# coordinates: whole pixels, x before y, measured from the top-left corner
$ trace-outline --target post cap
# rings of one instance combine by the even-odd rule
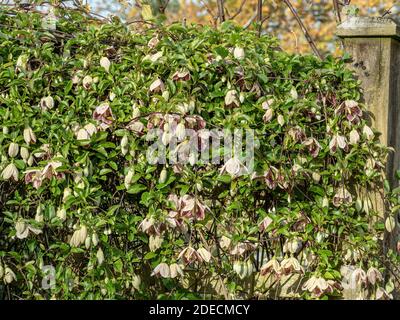
[[[400,27],[395,21],[390,18],[372,17],[351,17],[338,25],[336,35],[342,38],[357,37],[390,37],[400,39]]]

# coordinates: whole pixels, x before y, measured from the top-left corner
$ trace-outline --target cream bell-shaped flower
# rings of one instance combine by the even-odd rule
[[[158,79],[151,83],[150,88],[149,87],[150,92],[157,93],[163,92],[165,90],[165,86],[162,80],[160,79]]]
[[[236,177],[244,173],[247,173],[248,171],[247,169],[237,157],[232,157],[227,161],[221,169],[221,172],[219,173],[224,174],[222,173],[226,172],[232,176],[232,177]]]
[[[70,245],[74,247],[78,247],[85,242],[85,240],[87,236],[87,230],[86,226],[81,226],[80,228],[75,231],[70,240]]]
[[[66,219],[66,209],[63,207],[59,207],[61,208],[58,208],[56,212],[56,216],[62,221],[65,221]]]
[[[232,89],[227,92],[225,98],[225,105],[228,107],[238,107],[240,106],[240,102],[238,98],[237,93],[236,91]]]
[[[367,140],[372,140],[374,138],[374,134],[372,130],[369,126],[365,125],[364,124],[363,131],[363,135],[366,136]]]
[[[40,106],[43,111],[45,111],[54,107],[54,101],[53,97],[49,96],[45,97],[43,97],[40,102]]]
[[[113,114],[111,108],[108,103],[104,103],[94,109],[93,115],[93,119],[100,121],[103,124],[108,127],[108,126],[112,124],[114,119]]]
[[[339,187],[336,193],[333,198],[333,205],[337,207],[338,207],[342,204],[349,203],[351,203],[353,200],[352,196],[348,190],[343,186],[344,187]]]
[[[209,263],[211,259],[211,253],[207,250],[204,248],[202,247],[198,249],[197,252],[203,260],[204,262]]]
[[[2,179],[7,180],[11,179],[11,177],[14,181],[18,181],[18,176],[19,172],[14,163],[11,163],[5,167],[1,174]]]
[[[294,273],[300,273],[300,274],[304,273],[303,267],[301,266],[299,262],[296,258],[292,256],[283,260],[282,259],[281,266],[282,273],[286,275]]]
[[[175,278],[179,276],[184,276],[183,270],[179,264],[173,263],[175,264],[170,265],[170,278]]]
[[[83,87],[87,90],[89,89],[94,81],[94,79],[89,75],[88,75],[83,78],[82,83]]]
[[[106,57],[102,57],[100,60],[100,66],[104,68],[106,72],[110,72],[109,71],[111,64],[110,60]]]
[[[189,264],[195,262],[203,262],[203,259],[197,251],[193,248],[189,246],[182,250],[178,257],[178,259],[182,259],[185,264]]]
[[[268,274],[274,273],[276,275],[280,275],[281,271],[281,267],[279,263],[275,257],[271,259],[267,262],[268,263],[263,264],[260,269],[260,274],[264,276]]]
[[[36,143],[36,136],[33,131],[32,128],[28,127],[26,127],[23,132],[24,141],[25,141],[27,145],[32,144]]]
[[[17,156],[19,152],[19,145],[17,143],[11,142],[8,149],[8,153],[9,157],[11,157],[12,158]]]
[[[163,278],[170,278],[170,269],[168,265],[166,263],[162,262],[156,266],[151,274],[151,276],[160,276]]]
[[[36,235],[37,235],[43,232],[41,230],[30,225],[23,221],[18,221],[15,226],[16,232],[16,237],[19,239],[23,239],[27,238],[30,232]]]
[[[186,70],[182,70],[184,71],[177,71],[173,74],[172,79],[175,81],[186,81],[190,80],[190,73]]]
[[[259,231],[262,232],[263,232],[272,224],[273,220],[268,216],[266,216],[261,222],[259,225]]]
[[[374,285],[379,282],[383,281],[383,277],[380,271],[377,269],[373,267],[370,267],[367,272],[367,278],[369,283],[373,285]]]
[[[245,53],[243,48],[239,47],[235,47],[233,53],[235,58],[239,60],[244,58],[245,57]]]
[[[99,248],[96,254],[96,258],[97,258],[98,265],[102,265],[102,264],[104,261],[104,254],[102,249],[100,248]]]
[[[354,145],[356,145],[360,140],[360,136],[357,130],[358,129],[353,129],[350,133],[349,140],[349,144]]]
[[[16,276],[12,269],[6,266],[5,268],[3,280],[5,284],[9,284],[16,280]]]

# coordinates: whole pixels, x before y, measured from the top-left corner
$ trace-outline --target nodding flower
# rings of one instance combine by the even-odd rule
[[[339,207],[341,204],[350,203],[353,201],[352,196],[348,190],[343,186],[344,187],[339,187],[336,193],[333,198],[333,205],[337,207]]]
[[[261,222],[259,225],[259,231],[262,232],[263,232],[272,224],[273,220],[268,216],[266,216]]]
[[[199,262],[199,263],[203,262],[203,259],[199,253],[193,248],[189,246],[188,246],[179,253],[178,259],[182,259],[185,264],[190,264],[195,262]]]
[[[347,152],[348,150],[348,146],[346,137],[337,134],[335,135],[334,135],[329,144],[329,148],[331,152],[332,153],[336,152],[338,146],[341,150],[342,149]]]
[[[96,108],[93,114],[93,118],[101,123],[103,128],[107,128],[108,126],[112,124],[114,119],[112,111],[108,103],[104,103],[102,104]]]
[[[237,92],[234,90],[230,90],[226,93],[225,100],[225,105],[228,107],[238,107],[240,106],[240,102],[238,98]]]
[[[270,274],[274,274],[278,277],[281,273],[281,267],[278,261],[277,261],[275,257],[271,259],[268,262],[261,266],[260,273],[260,274],[264,276]]]
[[[342,114],[346,115],[347,120],[353,124],[358,124],[363,114],[361,109],[356,101],[352,100],[346,100],[335,110],[335,114]]]
[[[328,281],[321,277],[312,276],[312,277],[305,282],[302,288],[303,290],[307,290],[308,291],[318,298],[324,294],[328,294],[333,292],[335,288],[340,290],[340,287],[336,282],[332,280],[328,280]]]
[[[180,215],[183,217],[193,218],[197,220],[203,220],[205,217],[205,213],[207,209],[208,211],[208,207],[201,203],[197,198],[190,195],[184,195],[181,199],[181,206]]]
[[[370,267],[367,272],[367,278],[369,283],[373,285],[374,285],[378,282],[379,282],[383,281],[383,277],[380,271],[377,269],[373,267]]]
[[[14,163],[11,163],[5,167],[1,174],[2,179],[7,180],[9,180],[11,177],[14,181],[18,181],[18,176],[19,172],[17,168]]]
[[[321,148],[321,147],[318,141],[314,138],[308,138],[307,140],[303,142],[303,146],[304,145],[308,147],[308,150],[312,157],[315,158],[317,157]]]
[[[303,274],[304,272],[303,268],[300,264],[298,260],[294,257],[293,256],[285,259],[281,262],[281,266],[282,274],[286,275],[294,273],[298,273]]]
[[[236,177],[242,174],[247,173],[248,173],[248,170],[238,158],[234,156],[227,161],[221,169],[220,173],[223,174],[225,171],[233,177]]]
[[[191,77],[189,72],[186,70],[182,70],[184,71],[177,71],[172,75],[172,79],[175,81],[186,81],[190,80]]]
[[[24,129],[23,134],[24,140],[28,145],[31,144],[36,143],[36,137],[32,129],[33,128],[28,127]]]
[[[161,93],[165,90],[165,86],[162,80],[158,79],[151,83],[150,88],[149,87],[150,92],[155,93]]]

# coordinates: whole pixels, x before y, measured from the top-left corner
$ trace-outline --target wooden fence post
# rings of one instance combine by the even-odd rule
[[[337,35],[343,40],[345,52],[349,53],[352,58],[352,68],[356,73],[361,83],[364,93],[364,103],[373,116],[372,124],[381,134],[380,139],[383,144],[395,148],[395,152],[390,154],[388,158],[386,170],[387,177],[392,187],[399,186],[396,177],[396,171],[400,169],[400,26],[389,18],[367,17],[351,17],[338,26]],[[399,237],[398,221],[396,229],[390,236],[386,244],[395,250]],[[384,205],[377,205],[381,209],[384,216]]]

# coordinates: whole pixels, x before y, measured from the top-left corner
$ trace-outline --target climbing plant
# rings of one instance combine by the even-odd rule
[[[162,27],[150,25],[128,27],[115,18],[109,23],[97,21],[79,12],[59,8],[56,12],[56,28],[43,27],[43,14],[13,10],[0,13],[0,127],[0,262],[0,294],[7,299],[101,299],[262,298],[266,297],[337,298],[358,288],[364,298],[389,298],[394,284],[391,253],[385,246],[384,230],[392,231],[396,222],[389,210],[383,218],[373,204],[385,184],[384,167],[389,149],[380,144],[363,104],[358,82],[345,66],[346,57],[320,60],[310,55],[292,55],[281,50],[276,39],[245,30],[228,21],[217,28],[207,26],[174,24]],[[227,150],[223,130],[253,132],[254,157],[251,166],[245,161],[246,149]],[[212,139],[222,142],[209,153],[226,159],[219,162],[198,160],[192,150],[203,151]],[[151,152],[156,136],[167,156],[179,155],[179,162],[161,161],[161,153]],[[397,190],[383,196],[389,209],[397,210]]]

